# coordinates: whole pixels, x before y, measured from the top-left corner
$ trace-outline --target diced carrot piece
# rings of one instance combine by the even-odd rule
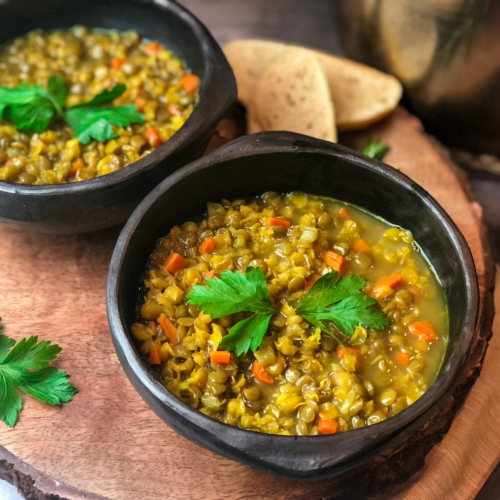
[[[396,355],[396,359],[398,362],[399,363],[403,365],[408,365],[410,361],[410,357],[407,353],[399,352]]]
[[[157,320],[163,330],[166,334],[171,344],[178,344],[179,342],[177,333],[177,329],[166,315],[161,313]]]
[[[176,116],[181,116],[182,114],[181,110],[179,108],[175,103],[172,103],[168,105],[167,109],[170,114]]]
[[[353,243],[353,250],[357,253],[364,252],[368,252],[370,251],[370,247],[363,239],[359,238],[357,238]]]
[[[136,89],[138,94],[143,96],[147,95],[147,91],[144,88],[140,87]]]
[[[156,324],[154,321],[150,321],[148,325],[150,329],[151,329],[156,332],[157,329]]]
[[[215,241],[213,238],[209,237],[203,241],[199,247],[200,254],[201,253],[212,253],[215,248]]]
[[[349,213],[345,208],[341,208],[339,212],[340,217],[348,219],[351,217]]]
[[[340,345],[337,348],[337,353],[340,359],[342,359],[348,354],[356,356],[356,357],[361,356],[361,351],[357,349],[352,347],[348,347],[347,349]]]
[[[150,353],[150,356],[149,363],[153,365],[156,364],[161,364],[161,343],[159,343],[155,342],[152,346]]]
[[[144,98],[140,97],[139,97],[135,99],[134,104],[137,107],[138,111],[142,111],[146,105],[147,103],[147,102]]]
[[[327,264],[327,265],[331,267],[335,270],[342,276],[345,272],[347,267],[347,263],[345,259],[340,255],[332,251],[328,251],[324,254],[323,258]]]
[[[270,385],[274,384],[274,379],[260,363],[256,362],[254,362],[252,368],[252,372],[258,382],[259,382]]]
[[[437,340],[438,336],[434,330],[432,324],[428,321],[422,321],[411,324],[408,328],[408,332],[420,339],[424,339],[430,341]]]
[[[121,68],[122,66],[126,61],[126,59],[122,58],[118,58],[116,57],[111,60],[111,65],[112,69],[116,69],[117,70]]]
[[[13,160],[10,158],[9,157],[5,163],[5,166],[9,166],[13,164]]]
[[[165,47],[157,41],[152,41],[146,46],[146,50],[150,55],[154,55],[166,49],[165,48]]]
[[[318,429],[320,434],[332,434],[336,433],[338,425],[336,420],[324,418],[320,418],[318,424]]]
[[[400,285],[403,284],[404,280],[403,276],[399,274],[392,274],[392,275],[379,281],[377,284],[380,284],[384,286],[390,286],[391,288],[395,288]]]
[[[417,287],[413,286],[408,286],[408,289],[412,294],[415,297],[419,295],[419,291]]]
[[[216,272],[213,270],[211,270],[207,272],[205,276],[205,280],[209,279],[213,279],[216,275]]]
[[[180,82],[185,91],[189,94],[191,94],[195,93],[198,88],[200,84],[200,79],[197,75],[189,74],[182,77],[181,82]]]
[[[166,260],[162,266],[171,274],[175,275],[179,271],[183,269],[188,266],[188,261],[178,253],[172,252]]]
[[[317,274],[312,274],[307,280],[305,286],[305,290],[307,291],[311,289],[316,281],[317,281],[321,276]]]
[[[231,356],[230,352],[226,351],[212,351],[210,354],[210,361],[214,363],[223,364],[229,364],[231,360]]]
[[[149,127],[146,131],[145,136],[147,140],[151,147],[157,148],[162,145],[162,141],[160,137],[159,132],[153,127]]]
[[[383,298],[391,294],[393,289],[403,284],[404,280],[402,275],[398,274],[393,274],[388,277],[382,279],[377,282],[372,290],[369,295],[373,297],[378,299]]]
[[[398,393],[402,391],[402,387],[400,386],[393,386],[392,389],[397,392],[398,392]]]
[[[72,167],[69,173],[69,175],[75,176],[78,175],[79,171],[85,167],[85,163],[83,159],[80,158],[74,162]]]
[[[273,227],[280,226],[289,229],[291,225],[291,222],[287,220],[274,217],[267,217],[265,223],[267,228],[268,227]]]

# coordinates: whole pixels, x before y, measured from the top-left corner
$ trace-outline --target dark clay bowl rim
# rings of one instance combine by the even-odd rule
[[[41,196],[54,196],[71,194],[97,190],[114,185],[154,168],[160,162],[202,133],[210,119],[208,114],[215,103],[219,109],[225,109],[236,98],[236,89],[231,69],[221,50],[204,25],[188,10],[173,0],[163,0],[159,2],[151,3],[148,7],[158,9],[158,15],[173,15],[183,20],[193,32],[200,45],[206,69],[199,92],[200,98],[192,113],[183,125],[168,141],[148,155],[115,172],[91,179],[72,183],[48,185],[26,185],[4,181],[0,181],[0,192],[36,197]],[[233,95],[229,90],[228,84],[232,81],[234,89]],[[214,120],[219,118],[211,113]]]
[[[107,285],[107,310],[112,339],[122,365],[130,370],[160,404],[164,405],[194,426],[211,431],[212,437],[225,432],[231,433],[233,437],[241,433],[247,438],[251,435],[270,446],[278,446],[286,440],[310,440],[311,443],[328,440],[334,445],[336,439],[346,433],[316,436],[286,436],[260,433],[231,426],[205,415],[181,402],[172,394],[149,372],[146,364],[138,353],[133,341],[125,331],[130,327],[125,323],[119,304],[119,284],[118,280],[130,240],[145,215],[158,198],[178,182],[198,171],[227,160],[269,153],[319,153],[356,163],[359,167],[371,170],[418,196],[425,204],[427,209],[440,223],[444,224],[457,252],[456,256],[463,270],[468,299],[464,325],[456,346],[447,363],[448,370],[442,370],[430,388],[414,403],[397,415],[374,425],[348,431],[348,435],[356,436],[378,434],[386,435],[391,447],[395,447],[426,422],[438,408],[447,394],[456,386],[465,366],[466,356],[472,341],[477,322],[479,306],[479,292],[473,258],[464,237],[454,222],[436,200],[421,187],[404,174],[380,161],[375,160],[340,145],[288,132],[265,132],[243,137],[187,165],[171,175],[155,188],[136,209],[122,231],[115,247],[110,266]],[[387,448],[382,445],[366,454],[367,458]],[[366,460],[363,456],[354,458],[352,464]],[[339,470],[349,466],[344,463],[336,466]],[[227,443],[224,439],[224,446],[227,450]]]

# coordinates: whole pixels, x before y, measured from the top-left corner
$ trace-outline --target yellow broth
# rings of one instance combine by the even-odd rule
[[[442,287],[409,231],[398,228],[356,207],[336,200],[298,193],[283,196],[267,192],[259,199],[209,204],[206,218],[199,223],[189,222],[172,228],[168,236],[160,239],[150,258],[138,306],[138,320],[131,328],[147,361],[158,370],[165,386],[183,401],[207,415],[226,423],[250,430],[287,435],[310,435],[340,432],[373,424],[395,415],[417,400],[432,384],[438,372],[446,349],[448,334],[448,312]],[[236,357],[233,352],[226,363],[211,362],[212,353],[234,324],[249,315],[241,313],[213,320],[193,305],[188,305],[186,296],[194,285],[203,285],[205,278],[229,270],[245,272],[247,266],[260,267],[265,274],[270,297],[278,312],[273,317],[259,350]],[[333,270],[325,260],[328,250],[344,258],[342,274],[359,276],[367,280],[362,292],[375,297],[390,323],[382,330],[366,329],[360,326],[350,338],[340,334],[332,322],[328,328],[345,344],[346,350],[332,337],[313,327],[294,312],[294,307],[311,285],[311,276],[318,277]],[[167,271],[166,261],[174,252],[184,257],[183,269]],[[278,217],[291,223],[291,227],[268,226],[268,217]],[[216,246],[210,251],[200,252],[201,243],[212,237]],[[432,335],[423,337],[414,325],[430,327]]]
[[[118,138],[102,142],[93,140],[87,145],[80,144],[71,128],[64,120],[52,119],[48,129],[41,133],[25,134],[0,117],[0,180],[28,184],[54,184],[87,180],[119,170],[150,153],[172,137],[187,120],[199,98],[197,87],[198,77],[191,75],[182,61],[158,41],[143,40],[134,30],[123,33],[89,29],[79,26],[67,31],[44,32],[38,29],[4,46],[0,51],[0,86],[11,88],[22,83],[46,86],[49,76],[61,76],[69,89],[67,106],[71,107],[89,101],[98,94],[119,84],[126,84],[126,91],[112,103],[114,107],[133,103],[144,116],[146,122],[125,127],[112,126]]]

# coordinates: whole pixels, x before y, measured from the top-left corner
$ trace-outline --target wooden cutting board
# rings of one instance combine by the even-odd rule
[[[28,499],[87,499],[138,500],[293,499],[361,498],[403,481],[422,466],[425,455],[447,430],[452,418],[479,374],[488,340],[491,335],[494,268],[484,236],[479,207],[471,198],[467,188],[441,147],[422,132],[420,122],[399,108],[392,116],[368,130],[343,136],[342,141],[358,148],[374,135],[390,144],[391,149],[384,161],[403,171],[436,197],[462,230],[472,250],[478,272],[482,303],[480,322],[466,373],[455,394],[439,414],[399,449],[389,452],[341,478],[313,483],[302,483],[277,478],[212,454],[185,440],[164,424],[145,404],[127,380],[112,346],[105,310],[105,289],[108,265],[119,230],[80,236],[48,236],[31,234],[0,228],[0,309],[7,335],[17,339],[34,334],[59,344],[63,349],[55,365],[71,374],[71,381],[79,390],[73,401],[60,407],[45,405],[29,397],[24,398],[24,409],[14,430],[0,423],[0,476],[15,484]]]

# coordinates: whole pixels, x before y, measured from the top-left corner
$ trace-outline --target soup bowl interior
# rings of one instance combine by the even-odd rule
[[[95,0],[76,0],[69,2],[50,0],[39,2],[32,0],[8,0],[0,5],[0,18],[2,22],[0,45],[35,29],[51,30],[70,28],[76,25],[120,31],[135,30],[145,39],[158,40],[180,57],[201,80],[200,99],[187,121],[173,137],[149,155],[116,172],[85,181],[56,185],[31,186],[0,181],[0,223],[18,229],[47,233],[75,233],[99,230],[125,222],[137,205],[149,191],[172,172],[203,154],[220,120],[229,106],[236,101],[236,87],[233,73],[220,48],[208,31],[194,16],[173,0],[124,2]]]
[[[427,192],[397,170],[338,145],[291,133],[271,132],[244,137],[185,167],[168,178],[147,197],[134,213],[121,234],[113,256],[108,279],[108,317],[116,350],[125,372],[144,399],[159,416],[179,433],[203,447],[240,462],[290,478],[312,480],[331,476],[399,443],[429,419],[454,388],[462,371],[477,319],[478,291],[473,260],[464,238],[447,214]],[[334,435],[304,437],[269,435],[235,428],[208,417],[182,403],[166,390],[140,357],[129,329],[134,322],[140,279],[157,238],[166,235],[173,225],[200,218],[206,210],[206,202],[218,202],[222,199],[250,198],[270,190],[283,193],[299,190],[306,193],[331,197],[360,206],[394,224],[410,230],[434,268],[445,292],[451,314],[449,343],[442,366],[435,382],[420,399],[396,416],[371,426]]]

